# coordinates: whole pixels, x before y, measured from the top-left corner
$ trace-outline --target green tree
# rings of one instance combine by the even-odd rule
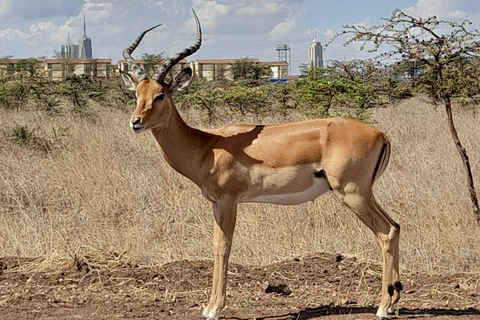
[[[428,91],[434,102],[440,102],[444,105],[451,134],[455,145],[463,161],[470,196],[475,217],[480,227],[480,211],[469,160],[465,149],[460,142],[453,119],[451,104],[452,97],[463,89],[467,83],[478,83],[478,69],[472,68],[472,61],[476,61],[480,54],[480,34],[476,29],[472,29],[470,20],[465,20],[460,23],[440,19],[435,16],[424,18],[417,18],[409,15],[398,9],[393,11],[392,16],[376,26],[368,27],[357,25],[346,25],[342,34],[335,35],[334,39],[345,33],[349,38],[345,43],[360,42],[362,50],[369,46],[369,52],[377,52],[381,47],[387,50],[379,56],[388,58],[392,57],[400,61],[420,61],[424,67],[418,78],[425,83]]]
[[[308,63],[300,63],[299,66],[300,75],[302,76],[306,76],[309,72],[310,67]]]
[[[311,106],[322,116],[331,116],[331,109],[336,108],[335,113],[347,114],[356,118],[365,118],[364,110],[377,106],[380,102],[380,93],[383,87],[381,79],[381,71],[372,61],[365,61],[355,60],[353,61],[334,61],[329,68],[309,68],[305,76],[299,82],[301,86],[298,91],[299,97],[306,105]]]
[[[243,79],[246,80],[259,80],[267,77],[271,75],[271,71],[269,67],[263,64],[257,63],[254,59],[246,58],[239,59],[233,64],[232,69],[233,75],[235,80]]]
[[[142,53],[142,58],[144,61],[144,70],[148,77],[152,77],[155,74],[156,70],[156,66],[160,65],[163,60],[165,59],[164,52],[157,54]]]
[[[33,58],[23,59],[19,60],[15,67],[17,72],[22,74],[22,76],[28,76],[32,79],[37,77],[38,75],[39,77],[39,71],[41,67],[41,66],[38,65],[44,60],[44,57],[39,58]]]

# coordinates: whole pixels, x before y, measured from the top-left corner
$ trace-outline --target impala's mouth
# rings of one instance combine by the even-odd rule
[[[130,126],[132,130],[136,133],[140,133],[141,132],[145,129],[145,125],[139,123],[135,123],[135,124],[131,122],[130,121]]]

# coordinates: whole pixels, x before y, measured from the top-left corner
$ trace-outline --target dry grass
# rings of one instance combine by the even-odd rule
[[[75,116],[68,113],[52,116],[39,112],[17,112],[0,110],[4,134],[0,134],[0,256],[44,257],[54,265],[56,261],[74,260],[76,256],[103,253],[107,256],[125,252],[128,257],[147,265],[182,259],[211,258],[211,204],[202,197],[197,187],[171,169],[162,158],[151,134],[134,135],[127,126],[129,115],[119,111],[97,110],[97,116]],[[422,99],[416,98],[394,107],[378,110],[374,113],[375,125],[385,131],[392,141],[393,153],[389,167],[376,186],[377,199],[402,227],[401,242],[401,266],[406,269],[439,272],[480,271],[480,228],[475,224],[467,192],[462,164],[449,134],[443,109],[436,110]],[[313,252],[337,252],[375,260],[380,260],[379,249],[373,235],[356,217],[338,203],[333,195],[326,195],[315,202],[298,206],[240,205],[231,261],[246,264],[263,264]],[[480,118],[469,111],[454,110],[459,133],[470,158],[477,188],[480,188],[480,160],[479,135]],[[13,142],[8,136],[16,125],[25,126],[37,137],[36,142],[21,146]],[[194,110],[183,115],[192,126],[203,127],[207,119]],[[265,119],[266,123],[279,122],[283,119]],[[301,116],[292,116],[291,120],[299,120]],[[237,122],[251,122],[243,118]]]

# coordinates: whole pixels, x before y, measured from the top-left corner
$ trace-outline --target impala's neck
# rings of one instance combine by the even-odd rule
[[[165,127],[152,128],[152,132],[163,152],[165,159],[174,169],[188,178],[198,185],[199,183],[198,172],[200,171],[200,167],[206,151],[204,147],[211,138],[210,134],[191,127],[184,121],[174,106],[172,101],[170,119]]]

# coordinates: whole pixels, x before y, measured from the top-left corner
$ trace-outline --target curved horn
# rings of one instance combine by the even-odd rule
[[[143,38],[145,34],[153,29],[158,27],[162,25],[163,24],[159,24],[157,25],[152,27],[142,32],[135,40],[132,44],[123,51],[123,56],[125,60],[127,63],[128,67],[133,73],[137,79],[139,81],[143,80],[147,78],[147,76],[142,68],[137,64],[135,62],[131,55],[133,52],[137,47]]]
[[[177,53],[171,58],[166,61],[157,71],[153,78],[159,83],[164,81],[167,74],[172,68],[175,65],[180,61],[186,57],[194,53],[200,48],[202,40],[202,35],[200,23],[198,17],[193,9],[192,9],[196,23],[197,33],[197,37],[195,43],[191,46],[187,48],[182,51]]]

